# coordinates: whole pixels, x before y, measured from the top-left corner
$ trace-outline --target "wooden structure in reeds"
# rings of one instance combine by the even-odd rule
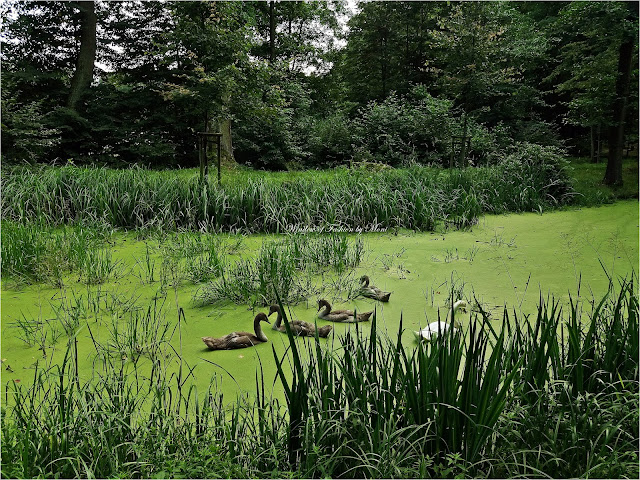
[[[198,132],[199,161],[200,169],[200,178],[202,182],[208,174],[208,158],[207,153],[209,142],[213,139],[217,145],[217,174],[218,184],[221,184],[221,141],[222,133],[206,132]]]

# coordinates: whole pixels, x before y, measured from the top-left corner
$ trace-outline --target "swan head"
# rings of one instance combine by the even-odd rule
[[[263,321],[270,324],[266,314],[261,312],[259,313],[258,313],[254,319],[254,322],[257,323]]]
[[[279,313],[280,311],[280,310],[279,306],[274,304],[275,305],[271,305],[270,308],[268,315],[269,316],[274,313]]]
[[[467,312],[468,305],[466,301],[464,300],[457,300],[453,305],[453,310],[456,312],[460,310],[461,311],[465,313]]]
[[[319,301],[318,299],[318,310],[322,309],[323,308],[328,308],[330,311],[330,305],[328,301],[324,299],[320,299]]]
[[[370,281],[369,277],[366,275],[362,275],[359,280],[361,284],[364,284],[364,286],[368,286]]]

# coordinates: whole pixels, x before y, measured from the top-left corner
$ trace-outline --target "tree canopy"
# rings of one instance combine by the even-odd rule
[[[2,48],[2,150],[5,161],[73,162],[116,165],[191,166],[197,164],[197,131],[223,131],[229,158],[259,168],[324,167],[361,159],[399,166],[413,163],[478,164],[500,161],[518,141],[565,148],[571,153],[597,158],[593,145],[609,142],[615,151],[623,141],[637,141],[638,4],[631,2],[360,2],[350,16],[347,3],[336,0],[316,2],[149,2],[127,1],[113,3],[98,1],[21,1],[3,6]]]

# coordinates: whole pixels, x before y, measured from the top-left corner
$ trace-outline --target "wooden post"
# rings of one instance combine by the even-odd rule
[[[217,145],[217,170],[218,184],[221,185],[221,143],[222,133],[216,132],[217,133],[209,132],[198,132],[200,157],[200,171],[201,179],[208,175],[208,165],[207,148],[210,138],[215,138]]]
[[[455,151],[455,136],[452,136],[451,139],[451,152],[450,157],[449,168],[451,169],[453,168]]]
[[[203,146],[204,168],[204,175],[207,179],[208,177],[208,170],[209,162],[207,153],[209,141],[208,135],[203,138]]]
[[[203,138],[199,133],[198,136],[198,152],[199,156],[200,178],[201,183],[204,179],[204,169],[203,148]]]
[[[217,159],[218,179],[218,185],[221,185],[221,135],[217,137]]]

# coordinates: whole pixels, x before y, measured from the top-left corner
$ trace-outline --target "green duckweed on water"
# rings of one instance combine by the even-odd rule
[[[500,322],[504,308],[526,314],[534,312],[541,297],[553,296],[567,307],[570,294],[587,305],[607,292],[609,278],[627,277],[638,264],[638,201],[627,201],[595,208],[571,209],[538,215],[531,213],[481,217],[479,223],[468,230],[426,233],[398,230],[347,236],[351,242],[362,237],[365,254],[357,267],[340,272],[312,265],[308,274],[309,298],[289,307],[294,318],[314,322],[318,296],[326,296],[335,308],[355,308],[360,311],[377,310],[379,330],[395,336],[402,315],[405,331],[403,338],[404,345],[415,345],[412,332],[446,314],[451,293],[492,312],[492,321]],[[109,239],[115,277],[102,284],[90,285],[80,282],[78,272],[65,276],[62,288],[43,283],[24,285],[5,279],[2,290],[3,401],[7,382],[30,383],[36,366],[62,362],[70,327],[76,333],[80,368],[87,377],[100,366],[98,351],[109,351],[112,358],[116,354],[127,368],[136,368],[143,376],[151,367],[149,350],[160,356],[169,370],[177,368],[176,357],[179,353],[191,373],[189,381],[205,392],[214,377],[227,398],[232,399],[238,392],[254,390],[256,369],[261,362],[267,380],[276,376],[271,344],[280,356],[286,350],[286,336],[267,327],[268,343],[242,350],[208,351],[201,340],[202,336],[218,337],[237,330],[252,331],[252,319],[258,311],[268,311],[268,307],[220,303],[204,305],[196,299],[204,284],[195,284],[184,276],[184,258],[168,262],[168,236],[138,238],[132,233],[114,233]],[[283,238],[276,235],[225,236],[220,234],[216,248],[226,265],[255,257],[261,245]],[[349,298],[348,287],[356,287],[358,278],[366,272],[377,287],[393,293],[388,304],[362,298]],[[334,323],[336,335],[355,326]],[[182,251],[174,249],[174,255],[189,254],[185,246]],[[178,309],[185,313],[178,323]],[[462,316],[463,324],[469,320],[469,314]],[[368,323],[358,326],[367,332]]]

